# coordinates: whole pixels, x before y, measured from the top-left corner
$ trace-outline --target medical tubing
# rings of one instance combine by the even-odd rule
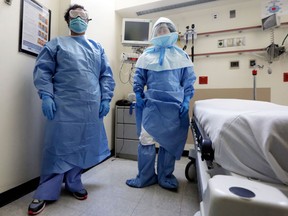
[[[287,34],[284,39],[282,43],[282,47],[284,44],[284,43],[288,36],[288,34]]]
[[[274,44],[274,29],[273,28],[269,31],[271,31],[270,40],[271,38],[271,43]]]

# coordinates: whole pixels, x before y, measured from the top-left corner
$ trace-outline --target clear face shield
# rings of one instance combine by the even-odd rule
[[[82,9],[74,9],[76,10],[71,10],[69,11],[69,15],[71,19],[79,17],[84,20],[88,22],[88,21],[92,20],[90,19],[89,18],[88,12],[87,12]]]
[[[176,31],[176,29],[169,23],[161,23],[157,25],[156,25],[153,31],[152,38],[153,38],[163,35],[171,33]]]

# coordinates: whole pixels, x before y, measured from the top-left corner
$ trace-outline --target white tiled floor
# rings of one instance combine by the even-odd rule
[[[59,200],[53,203],[47,205],[43,212],[38,216],[56,216],[60,215],[71,216],[163,216],[193,216],[199,209],[199,204],[197,187],[196,183],[188,182],[185,177],[185,167],[190,160],[186,157],[176,162],[174,174],[180,183],[178,192],[173,192],[163,189],[159,185],[155,185],[141,189],[131,188],[125,184],[126,179],[135,177],[137,173],[137,162],[135,161],[112,157],[101,164],[84,173],[82,177],[83,182],[89,194],[88,199],[84,201],[77,200],[65,191],[63,191]],[[0,209],[0,215],[19,216],[27,216],[27,208],[32,199],[33,192],[5,206]]]

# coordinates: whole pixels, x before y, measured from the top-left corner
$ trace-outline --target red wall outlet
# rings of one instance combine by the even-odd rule
[[[199,84],[208,84],[208,76],[199,76]]]
[[[283,82],[288,82],[288,72],[284,72],[283,75]]]

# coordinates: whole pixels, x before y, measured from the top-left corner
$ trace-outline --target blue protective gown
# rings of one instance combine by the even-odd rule
[[[134,82],[133,89],[136,94],[136,107],[136,115],[137,133],[140,134],[140,142],[138,146],[138,173],[136,178],[126,180],[126,184],[131,187],[141,188],[158,183],[162,187],[171,190],[177,189],[179,184],[176,178],[173,174],[176,159],[180,159],[186,142],[189,126],[189,116],[188,112],[183,112],[183,107],[187,109],[187,105],[194,94],[194,83],[196,78],[194,73],[193,64],[187,54],[181,49],[175,45],[178,38],[178,34],[175,30],[176,28],[172,21],[166,18],[160,17],[153,26],[153,37],[150,42],[155,46],[148,47],[139,58],[136,64],[136,71],[134,77]],[[156,155],[155,146],[155,141],[160,144],[157,163],[157,176],[155,172],[155,159]],[[166,32],[157,32],[158,25],[162,25],[164,29],[166,22]],[[139,94],[145,103],[144,108],[140,98]],[[144,93],[144,86],[148,89]],[[140,104],[137,106],[137,99]],[[169,24],[171,28],[167,28]]]
[[[43,155],[42,175],[48,175],[54,173],[63,173],[75,167],[79,167],[85,169],[97,164],[109,156],[110,152],[103,122],[103,118],[99,120],[99,108],[101,100],[112,100],[115,84],[112,72],[103,48],[97,43],[92,41],[88,41],[85,36],[69,36],[56,38],[47,43],[37,57],[36,64],[34,71],[34,83],[40,96],[43,94],[48,94],[54,99],[57,111],[54,114],[54,119],[47,121]]]
[[[194,91],[193,85],[196,78],[192,67],[185,67],[171,70],[155,71],[141,68],[137,68],[134,77],[134,84],[133,88],[134,92],[144,92],[144,86],[147,85],[147,90],[145,93],[145,98],[146,104],[142,112],[142,124],[144,128],[163,148],[176,157],[176,159],[180,159],[187,139],[189,124],[189,115],[180,118],[179,110],[185,96],[192,98]]]

